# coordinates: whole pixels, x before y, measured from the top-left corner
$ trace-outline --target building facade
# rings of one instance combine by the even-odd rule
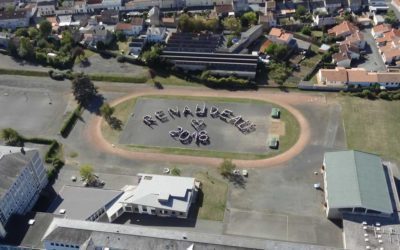
[[[29,12],[25,10],[18,10],[16,11],[10,12],[4,11],[0,12],[0,28],[6,29],[10,29],[14,30],[18,28],[28,27],[29,25]]]
[[[0,178],[1,182],[0,193],[0,236],[4,237],[6,234],[4,228],[9,218],[14,214],[18,214],[23,215],[30,211],[38,199],[41,191],[48,183],[47,174],[39,154],[38,150],[13,147],[0,146]]]

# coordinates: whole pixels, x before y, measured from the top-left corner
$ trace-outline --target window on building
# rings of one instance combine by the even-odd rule
[[[59,246],[59,244],[57,243],[54,244],[57,246]]]
[[[136,212],[138,212],[138,207],[135,207],[134,210]]]
[[[365,213],[365,208],[362,208],[358,207],[354,209],[354,212],[357,213]]]

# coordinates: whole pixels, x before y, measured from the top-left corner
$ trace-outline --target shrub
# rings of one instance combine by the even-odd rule
[[[125,62],[125,57],[121,55],[117,56],[117,60],[120,64],[121,63]]]
[[[77,120],[80,116],[82,111],[82,109],[81,105],[78,105],[78,106],[68,117],[65,121],[60,131],[60,133],[64,138],[68,137],[69,134],[72,130]]]
[[[61,145],[55,140],[53,140],[50,146],[48,151],[46,152],[45,157],[45,162],[47,163],[51,163],[57,158]]]
[[[389,92],[383,91],[379,93],[378,96],[380,99],[390,100],[391,98],[391,96],[387,93]]]
[[[225,177],[229,177],[232,173],[236,166],[232,161],[233,160],[228,159],[224,159],[222,163],[220,164],[219,169],[221,175]]]

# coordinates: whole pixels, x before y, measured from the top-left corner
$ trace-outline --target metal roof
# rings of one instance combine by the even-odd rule
[[[109,206],[122,194],[122,191],[116,190],[111,190],[95,188],[86,187],[70,186],[64,186],[55,199],[50,207],[49,211],[55,214],[59,214],[60,209],[66,209],[65,218],[77,219],[82,220],[86,220],[101,208]]]
[[[393,212],[392,206],[385,174],[381,159],[376,155],[352,150],[352,151],[327,152],[324,157],[326,176],[329,208],[347,208],[360,207],[377,211],[389,214]]]

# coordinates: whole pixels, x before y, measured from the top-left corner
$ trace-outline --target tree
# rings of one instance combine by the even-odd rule
[[[87,164],[86,165],[82,165],[80,169],[80,174],[83,180],[87,182],[87,183],[91,183],[95,178],[93,171],[93,167],[91,165]]]
[[[218,30],[219,24],[219,22],[217,18],[212,18],[214,19],[209,19],[205,21],[205,29],[209,30],[210,31],[214,31],[214,32]]]
[[[6,128],[2,130],[0,134],[0,138],[4,140],[6,145],[11,146],[23,146],[24,140],[23,138],[18,132],[11,128]]]
[[[225,18],[222,23],[223,23],[224,28],[234,32],[239,33],[241,30],[242,29],[240,20],[238,18],[232,17],[227,17],[229,18]]]
[[[110,121],[113,114],[115,110],[115,108],[110,106],[108,103],[103,103],[103,104],[100,108],[100,114],[104,117],[107,122],[109,122]]]
[[[95,87],[93,83],[87,75],[81,74],[77,74],[72,81],[72,86],[73,94],[78,103],[83,105],[87,105],[90,101],[92,98],[96,96],[98,92],[96,87]]]
[[[281,63],[270,63],[269,67],[269,71],[268,75],[270,79],[272,79],[275,83],[279,84],[283,84],[290,75],[291,73],[291,71],[285,64]]]
[[[171,175],[176,176],[180,176],[181,174],[181,170],[179,168],[175,167],[171,170]]]
[[[312,33],[311,27],[307,25],[305,26],[301,29],[301,33],[305,35],[310,36]]]
[[[21,37],[20,40],[20,44],[18,50],[18,56],[24,59],[29,59],[33,58],[34,52],[34,48],[29,39],[25,37]]]
[[[398,21],[398,20],[396,16],[394,11],[390,9],[387,12],[386,16],[385,17],[385,22],[394,25],[392,24],[396,24]]]
[[[237,167],[236,166],[232,161],[233,160],[228,159],[224,159],[222,163],[220,164],[219,169],[221,175],[225,177],[230,177],[228,176],[232,175],[233,170]]]
[[[150,66],[154,66],[158,64],[162,50],[160,46],[159,45],[155,45],[151,47],[151,49],[146,51],[142,53],[141,59],[148,65]]]
[[[38,36],[39,35],[39,31],[34,27],[30,27],[28,30],[28,34],[31,40],[32,39],[36,39]]]
[[[116,39],[121,42],[127,41],[126,40],[126,35],[121,31],[116,31],[115,33]]]
[[[61,46],[66,46],[70,48],[72,48],[74,44],[74,40],[72,34],[69,30],[64,30],[66,31],[63,31],[61,35],[62,35],[61,41],[59,42],[61,42]]]
[[[307,10],[304,6],[300,5],[298,5],[295,12],[294,17],[296,20],[301,18],[302,17],[306,15],[307,11]]]
[[[20,37],[28,37],[29,35],[28,30],[25,28],[20,28],[15,31],[15,36]]]
[[[97,41],[96,46],[97,50],[101,50],[99,51],[104,50],[106,49],[106,46],[103,41]]]
[[[46,38],[50,35],[52,30],[52,26],[50,22],[46,20],[44,20],[40,22],[39,27],[40,35],[45,38]]]
[[[251,25],[253,25],[257,23],[257,16],[255,12],[249,11],[251,12],[246,12],[241,18],[241,24],[243,27],[247,27]]]
[[[286,57],[286,56],[288,52],[288,48],[286,45],[276,44],[274,43],[267,48],[265,52],[276,60],[281,60]]]

